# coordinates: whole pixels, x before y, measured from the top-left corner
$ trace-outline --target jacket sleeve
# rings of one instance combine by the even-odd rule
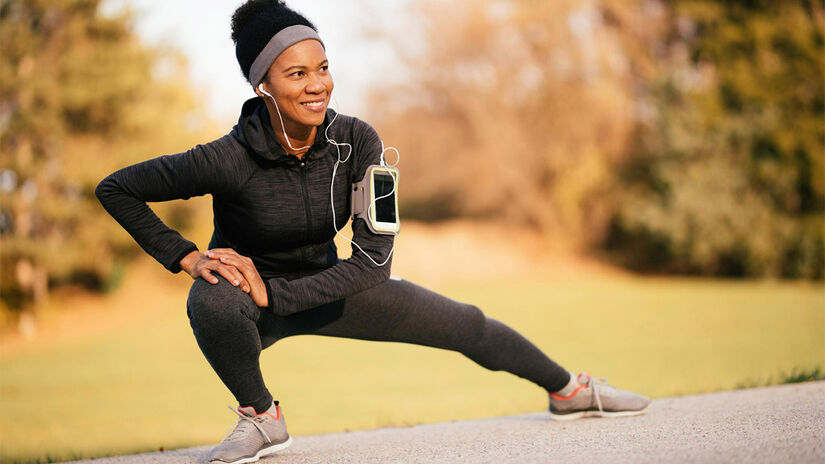
[[[198,249],[194,243],[184,238],[176,231],[165,225],[146,203],[188,198],[209,193],[221,193],[238,185],[244,180],[244,163],[231,162],[233,152],[232,137],[228,135],[209,143],[197,146],[185,152],[162,156],[123,168],[104,178],[96,187],[95,194],[105,209],[135,240],[146,252],[175,274],[181,270],[179,261],[189,253]]]
[[[381,235],[371,232],[363,219],[358,218],[353,221],[353,241],[361,247],[363,252],[353,245],[352,256],[317,274],[288,281],[282,277],[267,280],[268,310],[277,315],[287,315],[315,307],[338,300],[380,284],[389,278],[394,240],[394,235]],[[378,134],[367,124],[357,120],[356,134],[353,138],[354,177],[350,181],[360,180],[364,175],[368,165],[379,164],[382,147]],[[363,253],[365,252],[377,263],[387,262],[382,266],[377,266]]]

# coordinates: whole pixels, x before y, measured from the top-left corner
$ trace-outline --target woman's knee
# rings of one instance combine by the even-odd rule
[[[487,317],[480,308],[472,304],[463,304],[462,312],[464,313],[463,318],[470,334],[469,341],[473,344],[481,340],[484,336]]]
[[[257,321],[257,308],[250,296],[239,288],[234,286],[221,276],[218,276],[218,284],[212,284],[201,278],[195,279],[190,289],[187,300],[187,313],[192,323],[200,325],[226,322],[230,322],[240,317],[244,317]]]

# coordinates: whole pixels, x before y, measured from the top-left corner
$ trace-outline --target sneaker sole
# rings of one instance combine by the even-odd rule
[[[273,454],[286,448],[292,444],[292,438],[290,435],[286,441],[260,450],[253,456],[248,457],[233,461],[227,461],[217,460],[209,461],[212,463],[237,464],[244,464],[258,461],[262,457]]]
[[[645,408],[635,411],[623,411],[611,412],[607,411],[601,412],[597,410],[580,411],[580,412],[565,414],[555,414],[550,411],[550,416],[553,420],[560,421],[570,421],[582,418],[591,417],[626,417],[644,414],[650,407],[649,403]]]

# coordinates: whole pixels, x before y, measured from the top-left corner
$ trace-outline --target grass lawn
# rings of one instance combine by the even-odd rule
[[[651,278],[587,273],[573,276],[508,277],[437,285],[432,288],[458,300],[475,303],[491,316],[513,326],[568,369],[607,377],[615,385],[656,397],[732,389],[740,386],[775,382],[795,368],[825,368],[825,286],[820,284]],[[123,287],[112,295],[90,300],[68,298],[56,304],[87,307],[72,314],[75,336],[41,333],[39,343],[4,341],[0,355],[0,462],[48,461],[217,443],[234,421],[234,415],[224,407],[235,403],[196,348],[185,314],[188,276],[167,277],[155,262],[149,271],[130,270]],[[263,353],[262,362],[267,384],[282,403],[292,435],[299,435],[495,416],[543,410],[548,405],[545,392],[510,374],[484,370],[457,353],[416,346],[304,336],[283,340]]]

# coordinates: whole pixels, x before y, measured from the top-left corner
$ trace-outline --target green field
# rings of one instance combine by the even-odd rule
[[[603,277],[547,280],[498,280],[436,289],[451,297],[479,305],[487,314],[516,328],[568,369],[608,377],[612,384],[656,397],[715,391],[779,381],[794,369],[825,369],[825,287],[820,284],[619,277]],[[219,441],[236,417],[225,407],[235,403],[198,351],[184,313],[187,286],[177,285],[145,290],[146,304],[162,305],[98,333],[68,342],[6,351],[0,357],[0,461],[45,461],[208,444]],[[504,415],[544,410],[548,401],[543,391],[509,374],[481,369],[459,354],[410,345],[309,337],[285,339],[263,353],[262,362],[267,383],[282,403],[292,434],[299,435]]]

